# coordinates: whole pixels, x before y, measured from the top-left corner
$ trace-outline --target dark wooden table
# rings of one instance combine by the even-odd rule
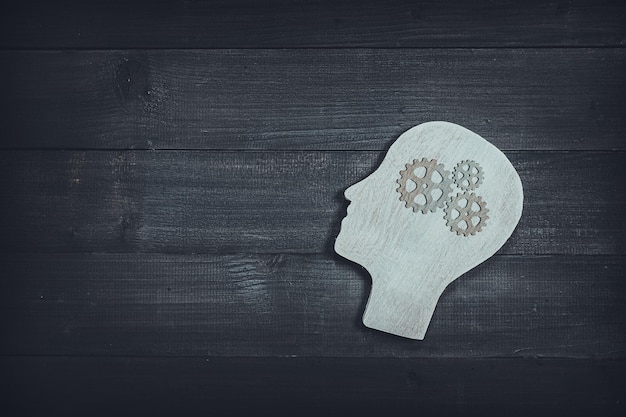
[[[402,410],[409,415],[619,415],[625,411],[626,335],[626,175],[626,7],[619,1],[494,2],[428,1],[285,1],[259,2],[157,1],[148,6],[118,1],[4,4],[0,15],[1,33],[0,218],[1,410],[3,415],[217,415],[274,410],[296,415],[394,415]],[[365,270],[335,255],[332,246],[347,206],[342,190],[373,171],[396,136],[414,125],[431,120],[450,120],[477,132],[503,150],[518,170],[525,188],[525,211],[516,232],[497,255],[452,284],[441,298],[424,341],[412,341],[369,330],[360,321],[371,282]]]

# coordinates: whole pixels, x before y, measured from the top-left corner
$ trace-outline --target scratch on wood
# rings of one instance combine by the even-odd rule
[[[271,321],[269,315],[272,311],[272,301],[271,292],[267,282],[271,280],[271,274],[269,268],[261,260],[256,257],[248,256],[236,256],[231,259],[227,268],[233,286],[236,299],[240,302],[256,316],[251,316],[255,321],[267,322]]]
[[[85,152],[75,152],[72,156],[70,163],[70,177],[69,181],[71,186],[76,186],[81,184],[82,169],[86,162],[86,156]]]

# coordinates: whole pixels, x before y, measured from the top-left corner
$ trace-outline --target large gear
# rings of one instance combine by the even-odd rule
[[[482,230],[488,217],[487,214],[489,211],[486,207],[486,202],[482,201],[481,197],[477,196],[473,193],[464,192],[458,194],[447,202],[444,219],[446,220],[450,230],[458,235],[462,235],[466,237],[470,235],[474,235]],[[478,205],[478,209],[473,208],[474,205]],[[465,204],[461,203],[465,200]],[[477,218],[477,222],[473,221]]]
[[[452,176],[455,184],[461,189],[465,191],[473,190],[479,187],[483,180],[483,176],[482,169],[477,162],[470,160],[465,160],[458,163],[454,169]]]
[[[444,204],[452,190],[452,180],[449,178],[450,172],[446,170],[443,164],[437,164],[437,160],[423,158],[420,160],[415,159],[412,164],[406,164],[406,169],[400,172],[401,177],[396,181],[400,186],[396,189],[400,194],[400,200],[405,202],[405,207],[412,208],[415,213],[419,210],[425,215],[428,211],[434,212],[439,208],[443,208]],[[419,168],[425,168],[423,176],[419,176],[414,172]],[[433,195],[434,190],[438,190],[442,193],[437,197]],[[409,190],[408,185],[411,182],[415,184],[415,188]],[[423,202],[415,201],[421,194]],[[432,178],[436,172],[440,178]]]

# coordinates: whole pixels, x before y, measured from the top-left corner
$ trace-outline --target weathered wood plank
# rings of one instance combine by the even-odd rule
[[[4,395],[1,400],[4,410],[13,410],[20,415],[47,415],[51,409],[63,416],[106,415],[126,416],[145,415],[213,415],[217,413],[231,415],[267,415],[280,411],[280,415],[378,415],[419,412],[426,415],[469,416],[490,415],[523,416],[586,415],[623,416],[625,395],[622,382],[626,366],[624,361],[597,360],[469,359],[445,360],[422,359],[286,358],[171,358],[3,357],[0,362]]]
[[[424,341],[414,341],[367,329],[360,322],[371,281],[368,274],[358,266],[333,255],[216,255],[82,254],[19,255],[1,255],[2,267],[0,314],[3,339],[0,355],[142,355],[250,356],[431,357],[589,357],[624,358],[626,353],[626,259],[622,257],[571,257],[495,256],[448,286],[438,304]]]
[[[258,253],[330,253],[347,205],[343,191],[378,167],[382,152],[291,152],[111,151],[70,152],[54,151],[5,151],[0,154],[0,189],[3,193],[0,250],[6,252],[93,252]],[[626,254],[624,214],[626,203],[622,152],[507,152],[520,175],[525,191],[524,213],[516,231],[500,252],[508,254]]]
[[[3,148],[143,149],[250,149],[383,150],[406,129],[429,120],[446,120],[468,127],[504,150],[626,150],[626,77],[626,49],[523,49],[331,50],[310,49],[306,50],[165,50],[49,52],[0,52],[0,76],[5,85],[0,100],[4,118],[0,128]]]
[[[479,0],[471,2],[457,1],[440,2],[432,0],[416,2],[402,0],[382,1],[305,1],[279,0],[259,2],[250,0],[220,1],[166,1],[138,2],[118,1],[83,2],[66,0],[54,3],[37,1],[5,2],[2,12],[0,47],[25,48],[202,48],[225,47],[239,48],[263,47],[415,47],[520,46],[622,46],[625,42],[626,11],[622,2],[581,0],[563,2],[531,1],[524,2]]]

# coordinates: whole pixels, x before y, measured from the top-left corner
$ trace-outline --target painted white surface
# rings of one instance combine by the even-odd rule
[[[350,202],[334,247],[338,254],[365,267],[372,276],[372,289],[362,321],[367,327],[413,339],[423,339],[440,295],[452,281],[493,255],[511,235],[521,216],[523,201],[523,191],[520,179],[512,164],[500,150],[475,133],[458,125],[446,122],[428,122],[412,128],[400,136],[390,148],[379,168],[366,178],[345,190],[345,196]],[[486,204],[488,218],[477,233],[466,236],[453,232],[444,218],[447,203],[433,212],[414,211],[401,200],[398,181],[405,166],[423,158],[434,159],[451,174],[459,162],[467,160],[475,161],[482,168],[482,182],[470,192],[480,197]],[[464,191],[457,184],[452,185],[446,201]]]

